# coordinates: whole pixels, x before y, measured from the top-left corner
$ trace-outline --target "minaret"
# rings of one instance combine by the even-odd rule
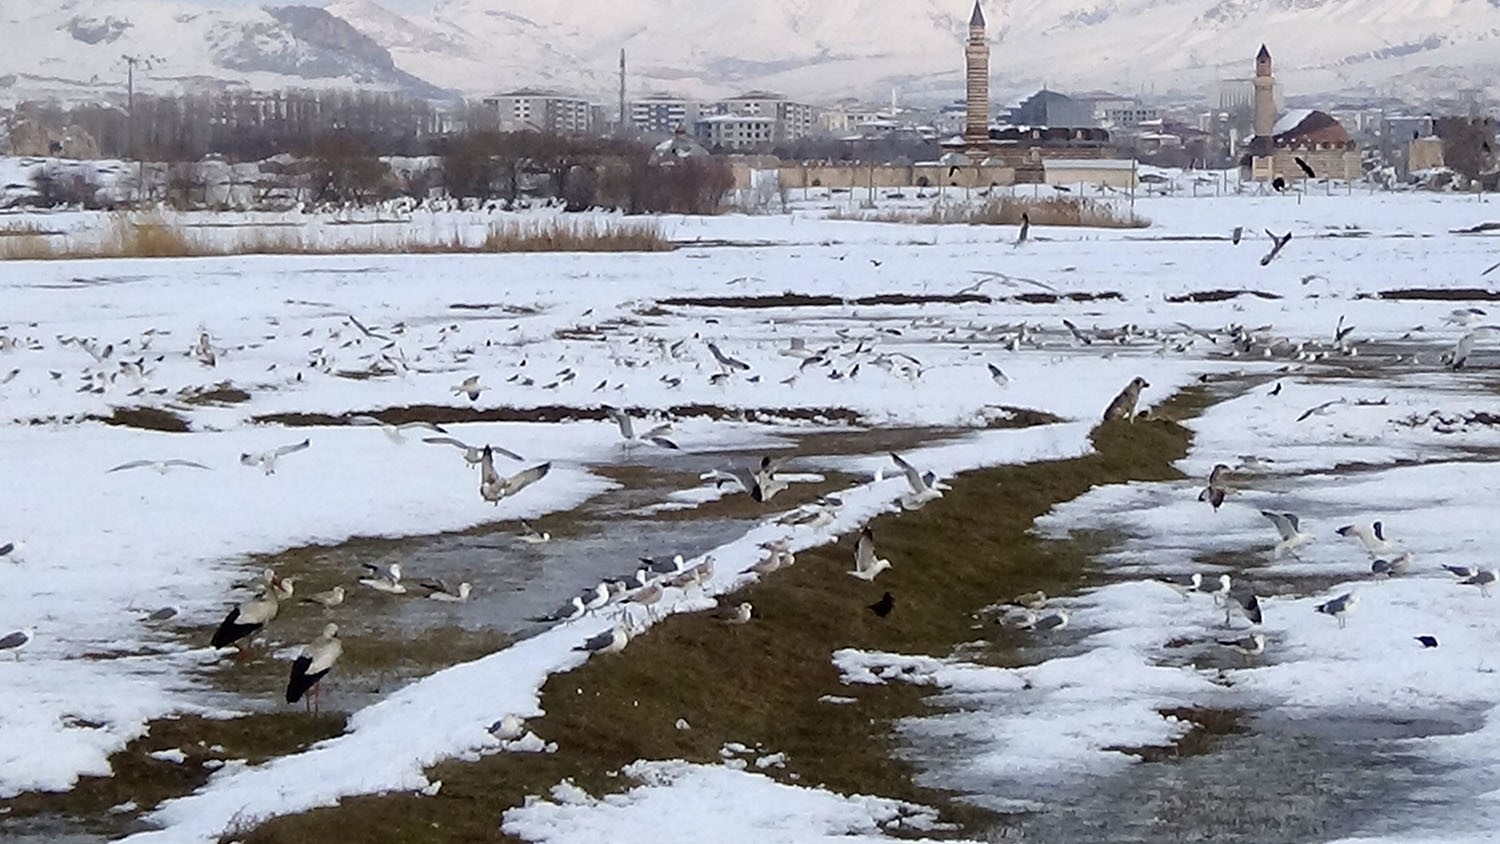
[[[976,0],[969,26],[969,37],[965,48],[966,68],[966,124],[964,139],[970,147],[987,147],[989,143],[989,96],[988,92],[990,51],[985,34],[986,23],[979,4]]]
[[[1274,76],[1272,68],[1272,58],[1264,43],[1256,57],[1254,85],[1254,130],[1257,137],[1270,137],[1277,118],[1274,95]]]

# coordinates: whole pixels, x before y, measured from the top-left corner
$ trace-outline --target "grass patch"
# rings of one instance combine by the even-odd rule
[[[68,792],[29,792],[0,802],[0,810],[8,820],[60,815],[77,821],[90,833],[106,835],[118,834],[122,827],[167,799],[188,794],[207,781],[213,769],[203,764],[211,760],[243,759],[256,764],[306,748],[313,743],[340,734],[344,729],[344,716],[336,714],[311,715],[298,712],[262,713],[226,720],[189,716],[158,720],[149,724],[147,734],[133,741],[109,760],[114,775],[105,777],[84,777]],[[150,757],[150,752],[179,749],[186,757],[182,764]],[[135,809],[111,813],[111,808],[134,802]]]
[[[675,246],[663,235],[660,225],[654,220],[623,223],[581,220],[577,222],[556,219],[545,222],[529,223],[509,221],[492,224],[479,250],[485,252],[656,252],[671,251]]]
[[[567,778],[597,794],[627,786],[612,772],[635,760],[681,758],[714,764],[722,743],[733,740],[788,754],[788,769],[771,775],[849,793],[876,794],[938,806],[947,818],[975,829],[987,815],[913,783],[912,767],[896,755],[892,721],[922,711],[929,690],[903,684],[851,689],[841,683],[829,655],[837,647],[853,647],[942,656],[975,637],[970,614],[995,598],[1039,588],[1062,595],[1078,587],[1096,541],[1047,541],[1029,532],[1036,517],[1100,484],[1181,478],[1171,463],[1186,455],[1191,433],[1173,421],[1104,424],[1092,433],[1096,452],[1078,458],[975,471],[952,479],[953,492],[918,512],[881,516],[871,524],[882,554],[896,563],[876,584],[862,584],[846,576],[854,537],[800,553],[797,564],[724,600],[753,602],[758,618],[745,627],[727,628],[703,613],[671,616],[621,654],[594,659],[545,683],[540,706],[547,714],[529,725],[560,748],[556,754],[499,754],[474,762],[442,762],[428,773],[445,784],[436,798],[395,795],[350,798],[338,806],[275,819],[235,835],[248,844],[336,840],[383,842],[503,841],[497,825],[503,811]],[[863,608],[889,589],[896,597],[896,612],[881,620]],[[1159,411],[1160,416],[1187,415],[1204,397],[1188,396]],[[857,704],[836,706],[817,701],[822,694],[856,696]],[[687,719],[693,729],[676,730],[677,718]]]
[[[879,222],[926,225],[1020,225],[1023,213],[1028,215],[1032,224],[1038,226],[1116,228],[1144,228],[1150,226],[1150,220],[1116,204],[1085,197],[1059,197],[1037,198],[1002,196],[991,198],[982,203],[956,202],[939,202],[924,210],[896,209],[871,213],[835,211],[829,219],[848,219]]]
[[[94,416],[89,418],[109,425],[174,433],[188,432],[190,427],[185,419],[175,413],[161,408],[141,406],[141,407],[116,407],[109,416]]]

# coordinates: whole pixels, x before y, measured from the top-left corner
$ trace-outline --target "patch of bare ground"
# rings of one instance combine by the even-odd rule
[[[754,296],[682,297],[665,298],[657,301],[657,307],[639,310],[638,314],[644,316],[662,316],[670,313],[660,309],[674,307],[693,307],[739,309],[762,309],[807,307],[912,305],[946,303],[950,304],[987,303],[995,301],[1011,301],[1029,304],[1055,304],[1061,301],[1086,302],[1109,300],[1124,300],[1119,292],[1107,291],[1099,293],[1082,292],[1064,293],[1022,293],[1007,297],[995,297],[978,294],[882,294],[861,297],[843,298],[824,295],[789,293]]]
[[[88,419],[115,426],[174,433],[184,433],[191,430],[187,420],[172,411],[157,407],[139,406],[135,407],[115,407],[109,416],[91,415]]]
[[[1500,301],[1500,290],[1480,288],[1402,288],[1391,290],[1380,291],[1372,295],[1385,300],[1450,301]]]
[[[1242,724],[1244,713],[1238,710],[1192,707],[1158,709],[1159,714],[1165,718],[1174,719],[1192,724],[1189,730],[1175,741],[1167,745],[1111,746],[1104,749],[1136,756],[1146,762],[1161,762],[1184,757],[1203,755],[1211,752],[1223,737],[1248,732]]]
[[[1171,421],[1103,424],[1092,434],[1096,452],[1082,457],[964,473],[952,480],[953,491],[919,512],[880,516],[871,526],[882,553],[895,564],[876,584],[862,584],[847,577],[853,537],[800,553],[797,564],[723,599],[752,602],[757,619],[743,627],[727,627],[703,613],[670,616],[620,654],[592,659],[576,670],[550,678],[541,693],[544,715],[527,725],[560,748],[555,754],[498,754],[473,762],[445,762],[428,773],[445,784],[434,798],[400,794],[348,798],[339,804],[233,831],[246,844],[340,840],[388,842],[509,841],[498,829],[503,811],[567,778],[595,794],[629,787],[615,772],[634,760],[681,758],[715,765],[724,742],[737,741],[788,754],[787,768],[769,775],[848,793],[876,794],[933,805],[967,830],[977,830],[992,817],[914,782],[912,767],[895,753],[894,721],[923,711],[929,690],[903,684],[853,689],[843,686],[829,656],[839,646],[943,656],[974,636],[969,615],[996,598],[1037,588],[1062,595],[1077,587],[1094,545],[1042,539],[1029,530],[1036,516],[1101,484],[1181,478],[1172,463],[1186,454],[1191,433]],[[1161,407],[1161,415],[1187,416],[1203,398],[1200,391]],[[895,596],[895,612],[879,619],[864,608],[887,590]],[[858,703],[839,706],[818,702],[824,694],[855,696]]]
[[[250,400],[250,393],[227,382],[206,387],[185,389],[178,394],[178,398],[187,404],[203,406],[225,406],[242,403]]]
[[[1166,301],[1172,303],[1212,303],[1232,300],[1244,296],[1249,296],[1265,300],[1280,300],[1282,296],[1264,291],[1244,289],[1237,290],[1225,290],[1197,291],[1185,294],[1165,297]]]

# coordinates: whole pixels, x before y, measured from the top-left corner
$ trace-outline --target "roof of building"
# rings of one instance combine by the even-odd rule
[[[1289,112],[1277,121],[1272,130],[1272,137],[1277,141],[1294,141],[1339,144],[1348,143],[1350,138],[1346,130],[1335,118],[1323,111],[1302,109]]]
[[[767,116],[741,115],[730,113],[700,118],[697,122],[704,123],[750,122],[755,123],[774,124],[777,119]]]
[[[1260,48],[1259,52],[1257,54],[1257,61],[1268,60],[1272,58],[1266,45],[1263,43]]]
[[[725,98],[725,101],[744,100],[783,100],[787,98],[779,93],[760,90],[751,90],[736,96]]]
[[[970,27],[984,27],[986,23],[978,0],[975,1],[970,21]]]

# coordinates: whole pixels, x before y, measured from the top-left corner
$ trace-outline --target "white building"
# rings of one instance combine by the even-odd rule
[[[769,116],[751,116],[736,114],[719,114],[698,119],[695,126],[698,139],[707,149],[746,150],[769,145],[776,141],[777,120]]]
[[[500,131],[534,131],[557,134],[591,134],[595,129],[594,122],[595,110],[587,100],[552,91],[533,89],[521,89],[484,98],[484,104],[496,109]]]
[[[673,134],[680,128],[688,128],[693,126],[700,114],[700,108],[697,102],[664,94],[654,94],[647,97],[628,102],[629,124],[637,131],[649,134]]]
[[[794,102],[779,94],[761,91],[751,91],[736,97],[729,98],[714,104],[711,110],[716,115],[738,115],[744,117],[768,117],[774,122],[773,142],[796,140],[813,134],[817,118],[817,110],[812,105]]]

